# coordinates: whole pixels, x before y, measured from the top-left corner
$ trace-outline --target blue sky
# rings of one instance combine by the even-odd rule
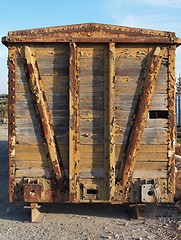
[[[101,0],[93,0],[89,1],[83,0],[66,0],[62,1],[54,0],[50,1],[44,0],[30,0],[32,1],[21,0],[17,1],[9,0],[7,1],[2,1],[0,11],[0,37],[7,35],[8,31],[43,27],[47,27],[71,24],[93,22],[113,24],[134,27],[163,30],[172,31],[176,32],[177,36],[181,38],[181,0]],[[7,69],[6,65],[7,59],[7,48],[0,43],[0,93],[7,93]],[[177,78],[181,70],[181,46],[177,49],[176,68]]]

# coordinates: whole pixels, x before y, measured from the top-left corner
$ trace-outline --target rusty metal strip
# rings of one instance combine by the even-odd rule
[[[78,48],[76,44],[74,43],[70,43],[70,44],[69,69],[70,78],[69,87],[69,199],[70,201],[74,201],[78,200],[79,196],[78,197],[79,188],[78,183],[79,185],[79,165],[80,153],[80,149],[79,142],[80,144],[79,133],[79,80],[79,71],[80,65],[78,57]]]
[[[25,69],[27,73],[28,77],[28,81],[32,96],[36,110],[36,113],[41,125],[46,142],[49,158],[48,157],[50,170],[53,179],[51,180],[55,180],[55,182],[61,189],[62,181],[65,177],[65,173],[63,167],[63,166],[56,141],[56,139],[55,135],[51,118],[51,116],[43,87],[42,81],[39,72],[37,62],[35,55],[33,54],[28,46],[24,46],[24,56],[26,63],[26,67]]]
[[[148,60],[145,74],[143,79],[144,83],[143,82],[143,87],[138,106],[138,112],[137,110],[135,121],[128,142],[126,154],[124,164],[125,162],[123,173],[119,170],[117,180],[119,182],[120,182],[122,176],[123,195],[124,201],[127,200],[128,195],[131,184],[133,173],[135,168],[137,151],[139,150],[140,144],[144,130],[145,125],[148,117],[148,112],[151,102],[155,87],[156,81],[159,71],[161,65],[162,59],[166,51],[166,48],[160,49],[160,47],[156,47],[153,52],[152,56],[148,58]]]
[[[8,86],[8,104],[9,102],[8,109],[8,149],[9,169],[9,197],[11,203],[14,199],[15,184],[15,149],[16,139],[15,120],[15,68],[16,62],[15,64],[16,58],[16,48],[14,47],[9,47],[8,60],[8,73],[9,77]]]
[[[110,200],[112,200],[114,199],[115,191],[115,177],[116,179],[115,172],[115,43],[109,43],[109,175],[110,179],[109,180],[110,196]]]
[[[175,69],[175,53],[176,47],[171,45],[168,49],[168,194],[169,202],[173,202],[174,200],[175,186],[175,152],[176,132],[176,122],[175,101],[175,86],[176,82]]]

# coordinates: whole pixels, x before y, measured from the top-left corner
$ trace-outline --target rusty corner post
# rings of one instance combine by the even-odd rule
[[[25,46],[24,49],[25,67],[26,72],[28,77],[28,81],[36,111],[37,116],[41,125],[44,137],[46,141],[46,147],[48,152],[49,158],[48,156],[50,171],[53,179],[51,180],[55,181],[54,184],[59,184],[57,185],[61,188],[56,190],[60,191],[63,186],[62,185],[62,181],[65,177],[65,174],[60,154],[58,148],[55,135],[51,118],[51,116],[43,87],[42,81],[39,72],[37,61],[35,55],[33,54],[28,46]]]
[[[136,158],[138,150],[139,150],[140,144],[146,123],[148,117],[148,113],[149,109],[152,99],[155,87],[156,81],[162,61],[162,59],[164,56],[166,52],[166,48],[160,49],[160,47],[156,47],[153,52],[151,56],[148,59],[146,68],[143,80],[143,86],[138,106],[138,112],[137,110],[135,121],[129,138],[125,157],[124,162],[124,168],[123,173],[122,173],[120,168],[117,178],[117,184],[120,184],[121,178],[122,178],[123,195],[124,201],[127,200],[130,187],[131,187],[131,183],[136,163]]]
[[[8,152],[9,164],[8,162],[9,168],[9,194],[10,202],[12,202],[14,197],[14,190],[16,186],[14,173],[15,163],[15,146],[16,140],[15,121],[15,75],[16,55],[16,48],[14,47],[9,47],[8,60],[8,73],[9,77],[8,88],[8,117],[9,121],[8,126]]]

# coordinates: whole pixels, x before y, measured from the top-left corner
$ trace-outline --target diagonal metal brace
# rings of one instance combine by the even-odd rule
[[[62,161],[57,144],[50,113],[44,90],[43,91],[43,86],[41,78],[39,72],[37,61],[35,55],[33,55],[29,47],[25,45],[24,49],[25,67],[25,69],[28,77],[28,81],[32,96],[35,107],[36,113],[42,128],[43,134],[46,141],[46,144],[48,152],[49,167],[50,167],[52,177],[56,182],[56,183],[60,184],[62,180],[65,176],[65,170],[64,172]]]
[[[147,65],[145,73],[143,80],[143,86],[139,101],[138,108],[138,110],[136,114],[135,122],[129,137],[128,142],[126,153],[124,161],[124,167],[123,174],[120,167],[117,178],[117,183],[119,183],[122,178],[123,196],[125,200],[128,196],[129,190],[131,186],[131,183],[136,163],[137,152],[138,152],[146,123],[148,117],[148,113],[149,109],[152,99],[156,83],[156,80],[159,72],[163,57],[164,57],[166,50],[166,48],[160,49],[160,47],[156,47],[153,52],[150,58],[148,58]]]

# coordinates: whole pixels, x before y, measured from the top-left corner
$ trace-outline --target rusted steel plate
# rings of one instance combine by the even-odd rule
[[[40,202],[41,200],[42,190],[42,186],[39,184],[25,184],[23,189],[24,193],[24,201],[27,202]]]

